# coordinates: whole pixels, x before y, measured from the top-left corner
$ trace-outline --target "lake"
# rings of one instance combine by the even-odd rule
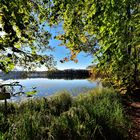
[[[86,79],[77,79],[69,80],[61,79],[57,79],[39,78],[29,78],[25,79],[15,79],[13,80],[11,79],[3,81],[6,83],[15,82],[19,82],[23,87],[23,91],[26,92],[32,91],[34,87],[36,87],[35,89],[37,92],[37,94],[33,95],[32,99],[33,98],[38,97],[44,97],[52,95],[59,92],[60,91],[66,90],[70,92],[73,96],[75,96],[80,93],[83,92],[84,92],[90,89],[100,85],[98,81],[95,81],[91,82],[90,80]],[[21,95],[23,96],[19,96],[13,97],[9,100],[11,101],[18,101],[26,99],[28,97],[25,95]],[[15,91],[16,92],[20,89],[16,88]]]

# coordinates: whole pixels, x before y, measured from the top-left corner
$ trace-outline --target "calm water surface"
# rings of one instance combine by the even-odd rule
[[[81,92],[84,92],[88,90],[97,86],[99,86],[97,81],[92,82],[86,79],[82,80],[81,79],[79,80],[76,79],[72,80],[56,79],[50,80],[52,79],[42,78],[29,78],[31,79],[27,79],[9,80],[4,81],[7,82],[5,83],[14,82],[18,81],[24,87],[23,90],[25,92],[32,91],[34,86],[35,87],[36,87],[37,94],[36,94],[32,97],[43,97],[52,95],[60,91],[66,90],[70,92],[74,96]],[[10,99],[11,101],[18,100],[22,100],[27,97],[25,96],[27,95],[23,95],[21,96],[13,97]],[[20,90],[17,87],[16,91]]]

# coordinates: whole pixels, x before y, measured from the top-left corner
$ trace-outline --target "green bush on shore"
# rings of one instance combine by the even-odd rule
[[[127,139],[127,132],[129,128],[129,123],[125,115],[123,107],[121,103],[121,99],[119,95],[114,91],[110,89],[96,89],[92,90],[85,94],[80,94],[79,96],[73,97],[68,93],[64,92],[60,94],[55,95],[51,97],[26,101],[21,103],[18,106],[16,103],[12,104],[8,104],[8,111],[7,118],[4,117],[4,112],[2,108],[2,103],[0,106],[0,140],[5,140],[3,139],[12,140],[61,140],[59,139],[66,140],[64,139],[71,140],[100,140],[104,139],[109,140],[116,140]]]

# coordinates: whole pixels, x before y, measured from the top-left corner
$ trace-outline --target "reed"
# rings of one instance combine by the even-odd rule
[[[48,140],[61,140],[59,139],[76,140],[80,139],[83,140],[100,140],[104,139],[109,140],[113,139],[114,140],[121,140],[127,139],[127,135],[128,135],[127,131],[130,127],[129,122],[125,114],[123,107],[121,103],[121,98],[119,94],[115,93],[115,91],[111,89],[103,88],[105,89],[97,89],[91,90],[87,93],[79,95],[73,98],[68,92],[64,91],[51,97],[38,99],[34,100],[29,100],[25,102],[19,104],[13,103],[15,104],[8,104],[8,112],[7,117],[5,120],[4,112],[1,108],[0,113],[0,140]],[[1,107],[4,106],[1,103]]]

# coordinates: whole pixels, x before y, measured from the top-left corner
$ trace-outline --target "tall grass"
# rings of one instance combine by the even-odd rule
[[[71,140],[116,140],[127,139],[127,131],[129,128],[128,122],[124,112],[123,107],[120,101],[121,99],[119,95],[110,89],[98,89],[89,91],[87,94],[82,94],[75,97],[71,97],[71,95],[65,91],[62,93],[51,97],[27,101],[20,104],[9,104],[8,109],[7,120],[4,116],[4,112],[1,107],[0,120],[0,139],[14,140]]]

